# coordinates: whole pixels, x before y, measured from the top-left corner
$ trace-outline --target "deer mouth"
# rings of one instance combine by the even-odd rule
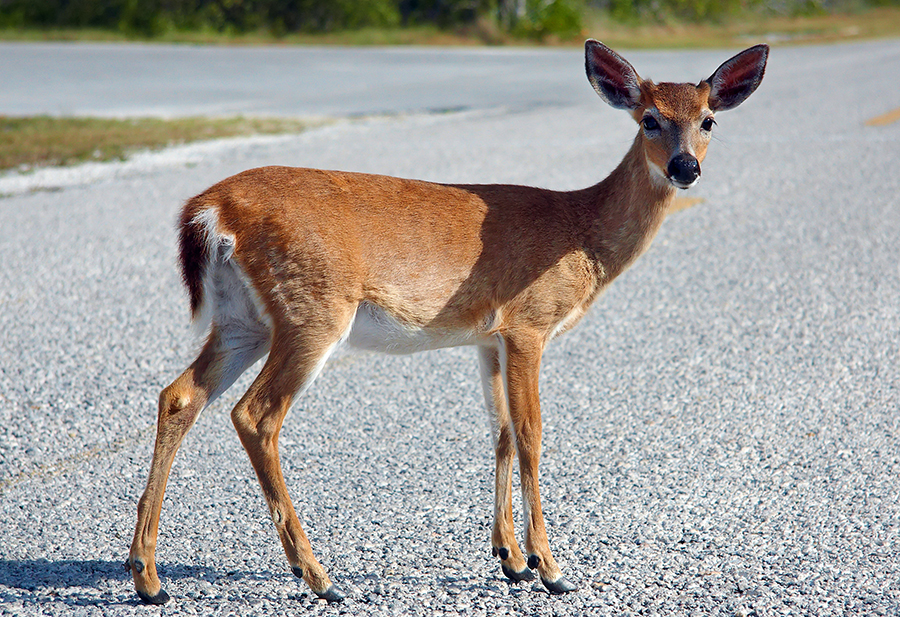
[[[675,187],[682,190],[688,189],[696,185],[699,181],[699,176],[688,182],[686,182],[670,177],[668,177],[669,182]]]

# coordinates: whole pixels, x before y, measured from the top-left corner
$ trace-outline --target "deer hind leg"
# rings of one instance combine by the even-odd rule
[[[141,599],[150,604],[163,604],[170,598],[162,588],[155,568],[155,552],[161,503],[174,457],[185,435],[195,422],[201,411],[226,390],[248,368],[268,351],[270,344],[270,329],[235,263],[217,254],[210,262],[204,287],[204,301],[213,324],[204,347],[195,362],[160,394],[155,446],[146,488],[139,502],[137,523],[129,557],[129,563],[137,592]]]
[[[534,580],[534,575],[528,567],[515,537],[512,510],[511,491],[512,467],[515,451],[514,440],[502,377],[498,352],[495,348],[479,347],[480,371],[486,406],[490,417],[491,434],[495,452],[495,487],[494,518],[492,534],[492,555],[500,557],[502,571],[511,581],[523,581]]]
[[[268,333],[261,324],[249,330],[232,323],[225,322],[222,326],[213,326],[207,341],[197,359],[173,382],[162,391],[159,400],[156,441],[146,487],[139,501],[137,522],[128,562],[139,597],[148,604],[163,604],[170,598],[162,588],[155,566],[155,554],[161,506],[170,470],[176,453],[185,435],[194,424],[201,411],[232,384],[234,380],[267,351],[269,342]],[[235,328],[243,330],[243,336],[235,337]]]
[[[295,511],[281,469],[278,448],[278,440],[283,421],[293,400],[310,386],[338,342],[348,333],[353,311],[341,322],[342,328],[318,327],[307,323],[298,337],[281,335],[276,331],[273,348],[260,374],[232,412],[232,420],[253,466],[292,571],[297,576],[303,579],[318,596],[332,602],[340,602],[344,595],[333,585],[324,569],[315,557]]]
[[[525,547],[528,555],[527,564],[531,569],[537,569],[543,584],[551,593],[558,594],[575,590],[576,586],[564,577],[551,553],[545,527],[539,494],[538,469],[541,446],[541,421],[539,395],[539,375],[542,346],[542,340],[539,336],[505,336],[499,356],[520,467],[525,525]]]

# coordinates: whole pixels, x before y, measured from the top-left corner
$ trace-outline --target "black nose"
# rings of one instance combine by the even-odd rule
[[[667,171],[670,179],[677,184],[686,186],[695,182],[700,175],[700,165],[696,158],[690,154],[682,153],[672,158],[669,163]]]

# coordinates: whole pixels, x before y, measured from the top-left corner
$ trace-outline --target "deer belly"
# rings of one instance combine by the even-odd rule
[[[392,354],[408,354],[421,351],[449,347],[490,344],[492,339],[474,329],[465,329],[453,330],[442,328],[433,328],[404,323],[386,312],[383,308],[368,302],[362,302],[357,310],[346,340],[348,345],[354,348]]]

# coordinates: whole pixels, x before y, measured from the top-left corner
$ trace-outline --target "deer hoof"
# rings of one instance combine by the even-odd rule
[[[542,578],[541,580],[543,584],[551,594],[557,595],[566,593],[577,590],[577,586],[566,578],[562,576],[555,581],[551,582]]]
[[[325,600],[329,603],[338,603],[344,601],[344,595],[338,588],[332,585],[323,592],[315,592],[318,597]]]
[[[160,591],[154,595],[148,594],[139,590],[137,592],[138,595],[143,602],[150,605],[162,605],[166,603],[170,600],[170,596],[161,588]]]
[[[501,564],[502,571],[505,576],[512,581],[516,582],[527,581],[531,581],[535,579],[534,573],[530,570],[526,568],[521,571],[514,571],[505,564]]]

